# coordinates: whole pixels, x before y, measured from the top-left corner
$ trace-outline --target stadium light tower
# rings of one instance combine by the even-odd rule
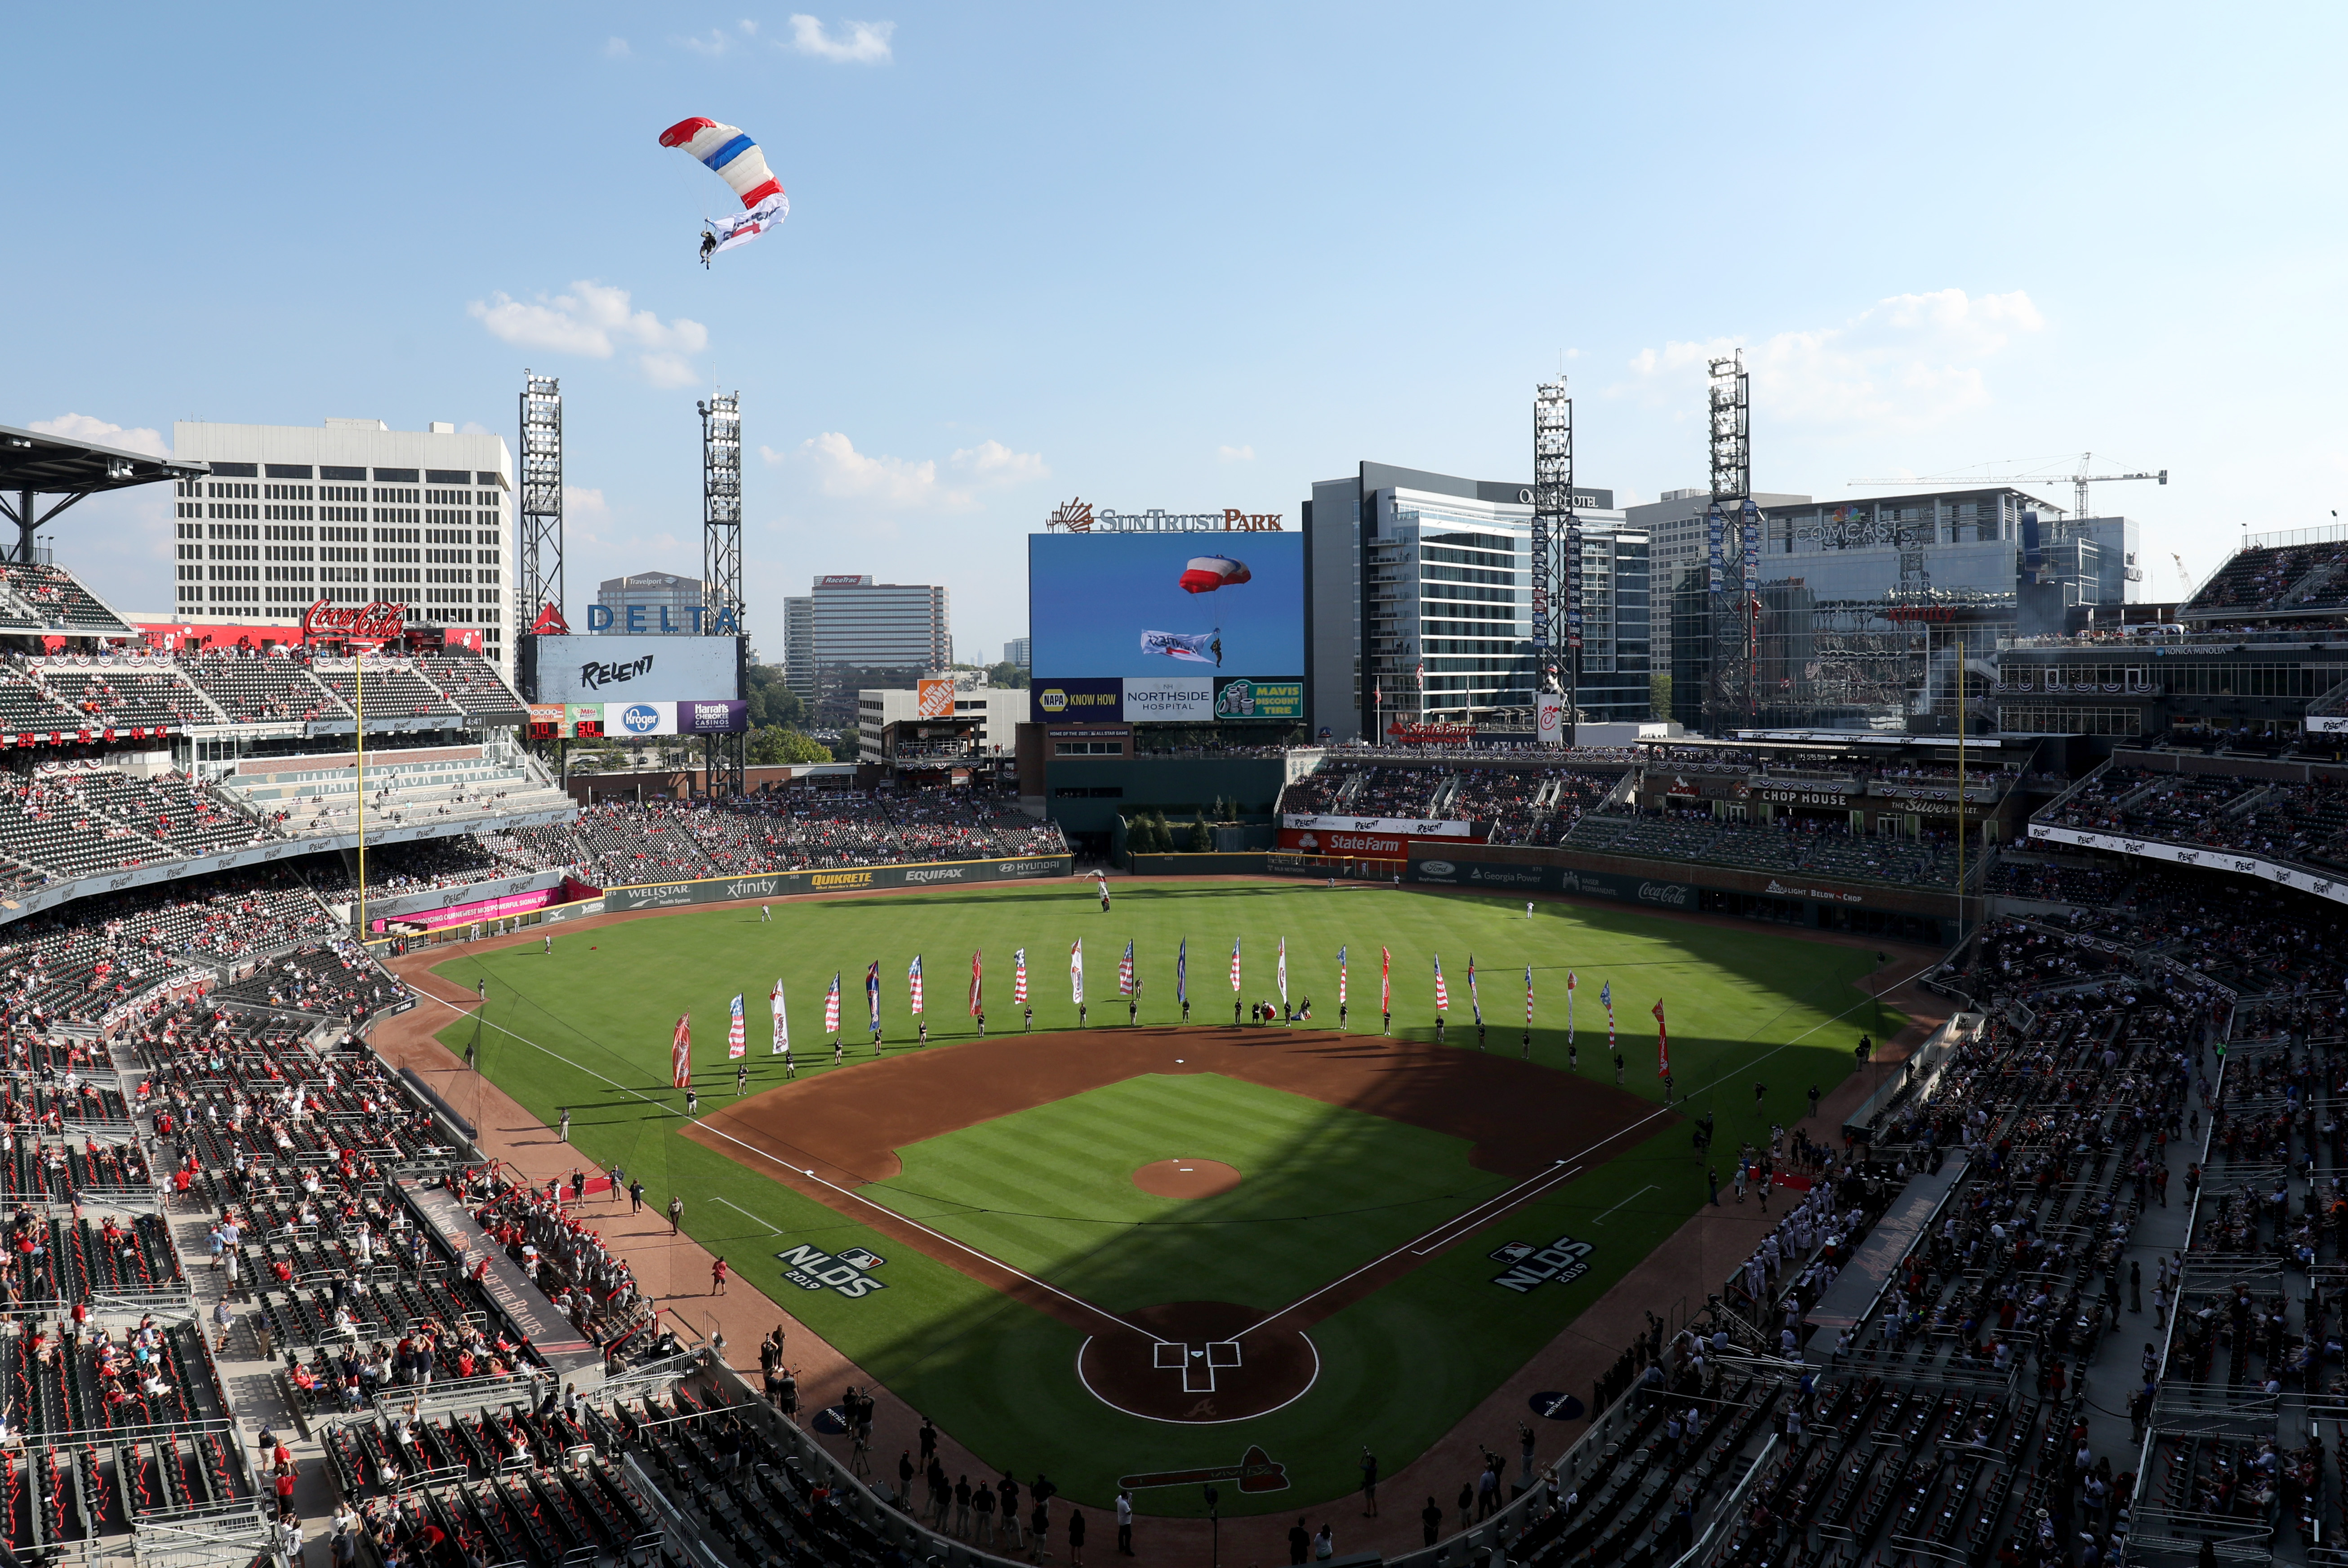
[[[1580,531],[1574,509],[1572,403],[1563,378],[1538,386],[1535,405],[1533,514],[1530,546],[1533,653],[1536,668],[1536,716],[1540,691],[1555,690],[1564,696],[1562,738],[1567,748],[1575,745],[1581,634],[1580,593]]]
[[[702,418],[704,478],[704,608],[701,623],[704,634],[714,634],[724,619],[718,612],[730,611],[736,657],[734,698],[743,696],[743,652],[747,648],[742,580],[742,438],[738,394],[715,394],[696,406]],[[734,798],[746,792],[747,730],[706,738],[706,786],[712,798]]]

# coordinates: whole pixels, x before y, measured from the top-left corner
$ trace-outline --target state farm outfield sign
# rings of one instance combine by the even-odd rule
[[[770,900],[808,893],[870,891],[1058,877],[1072,875],[1072,857],[1064,855],[983,861],[936,862],[795,872],[606,888],[603,895],[605,911],[614,913],[730,902]]]

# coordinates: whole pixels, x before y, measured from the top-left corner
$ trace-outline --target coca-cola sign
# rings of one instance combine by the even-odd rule
[[[375,601],[361,606],[339,606],[321,598],[304,612],[301,624],[304,640],[368,641],[380,642],[396,639],[404,634],[404,606],[396,603]]]

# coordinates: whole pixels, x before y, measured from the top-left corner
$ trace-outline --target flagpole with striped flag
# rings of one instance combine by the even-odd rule
[[[1120,961],[1118,975],[1118,994],[1122,996],[1129,996],[1134,994],[1136,982],[1134,942],[1128,938]]]
[[[917,954],[912,958],[908,973],[911,1013],[918,1016],[925,1012],[924,1000],[922,962],[921,955]]]
[[[1342,945],[1339,954],[1338,1002],[1340,1009],[1341,1029],[1344,1026],[1347,1002],[1347,946]]]
[[[1189,1003],[1187,989],[1187,935],[1180,939],[1178,952],[1176,990],[1178,1003],[1183,1011],[1186,1023]]]
[[[783,982],[779,977],[770,995],[770,1006],[772,1016],[772,1037],[771,1055],[788,1055],[789,1048],[788,1031]]]
[[[1014,1006],[1025,1006],[1028,1000],[1028,975],[1025,951],[1024,947],[1014,951]]]
[[[841,1025],[842,1003],[842,973],[835,972],[826,998],[823,1026],[826,1033],[834,1037],[835,1047]]]
[[[1277,987],[1284,1010],[1289,1000],[1284,937],[1279,940],[1276,956],[1276,980]]]
[[[731,1000],[728,1039],[728,1059],[739,1059],[747,1055],[746,1025],[743,995],[738,994]]]
[[[968,1014],[973,1017],[979,1017],[983,1011],[983,951],[973,951],[972,962],[968,1003]]]
[[[1664,1003],[1660,997],[1652,1011],[1658,1026],[1658,1062],[1657,1076],[1667,1078],[1671,1077],[1669,1059]]]
[[[673,1037],[673,1087],[679,1089],[690,1089],[691,1083],[689,1011],[677,1021]]]

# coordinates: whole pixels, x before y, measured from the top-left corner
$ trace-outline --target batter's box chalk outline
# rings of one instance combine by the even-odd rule
[[[1188,1346],[1172,1342],[1159,1341],[1153,1346],[1153,1367],[1157,1369],[1178,1369],[1186,1367]]]
[[[1241,1347],[1237,1340],[1210,1342],[1205,1346],[1210,1367],[1220,1368],[1233,1368],[1241,1366]]]

